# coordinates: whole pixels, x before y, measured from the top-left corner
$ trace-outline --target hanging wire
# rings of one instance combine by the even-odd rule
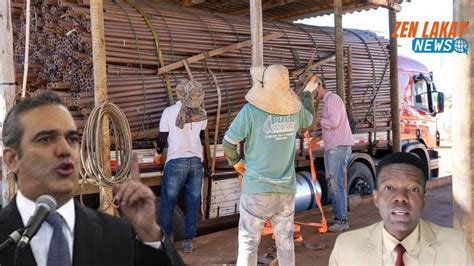
[[[132,141],[130,127],[127,119],[124,113],[114,103],[106,102],[95,107],[92,111],[85,125],[82,140],[80,153],[81,165],[80,173],[83,181],[96,186],[101,190],[112,187],[115,184],[121,184],[129,179],[131,169],[132,153]],[[114,151],[115,155],[116,163],[115,175],[110,177],[106,176],[103,170],[103,157],[104,153],[103,148],[102,123],[105,115],[109,117],[111,131],[113,135],[115,147]],[[108,195],[106,198],[110,205],[117,207]],[[81,190],[81,198],[82,196],[82,188]]]
[[[31,1],[27,0],[26,5],[26,19],[25,24],[26,22],[25,39],[25,47],[24,66],[23,81],[22,85],[21,98],[25,98],[26,94],[26,89],[27,77],[29,65],[29,49],[30,29],[30,23],[31,11],[30,13]]]

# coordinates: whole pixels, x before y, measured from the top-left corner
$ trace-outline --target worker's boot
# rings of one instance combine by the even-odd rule
[[[349,226],[347,220],[336,220],[336,223],[331,226],[330,226],[328,230],[331,232],[341,232],[349,229]]]
[[[335,218],[326,218],[326,221],[327,225],[332,225],[336,223],[337,223],[337,219]]]
[[[183,250],[186,253],[191,253],[193,251],[193,247],[192,240],[190,239],[185,239],[182,244]]]

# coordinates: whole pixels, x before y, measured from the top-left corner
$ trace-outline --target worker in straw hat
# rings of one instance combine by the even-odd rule
[[[185,219],[184,240],[182,244],[183,252],[192,252],[193,248],[192,241],[196,234],[196,228],[201,191],[203,174],[202,160],[203,156],[200,134],[207,127],[207,116],[205,111],[202,106],[204,97],[204,92],[200,83],[194,80],[189,80],[185,79],[180,81],[176,87],[176,93],[179,101],[164,110],[160,119],[157,154],[161,155],[167,142],[168,147],[163,176],[161,182],[160,207],[159,222],[166,235],[173,239],[172,234],[173,230],[172,225],[172,218],[179,194],[183,189],[184,195],[186,212]]]
[[[243,176],[243,183],[240,201],[239,246],[237,265],[257,265],[257,251],[260,240],[260,233],[264,225],[265,220],[271,220],[276,241],[278,261],[280,265],[295,265],[295,259],[293,239],[293,228],[296,186],[294,162],[295,154],[295,137],[299,129],[308,127],[312,122],[314,114],[313,97],[312,93],[319,85],[319,80],[315,75],[311,78],[305,87],[303,95],[303,105],[290,87],[288,69],[281,65],[272,65],[268,67],[255,67],[251,69],[253,85],[245,97],[248,102],[240,111],[225,135],[223,143],[228,162]],[[237,146],[241,141],[245,141],[244,147],[245,159],[241,158],[237,152]]]

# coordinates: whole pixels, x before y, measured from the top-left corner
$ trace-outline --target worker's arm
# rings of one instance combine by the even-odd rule
[[[252,115],[252,105],[246,104],[239,112],[227,131],[224,136],[223,145],[226,156],[230,165],[232,165],[236,171],[243,175],[244,171],[244,163],[237,152],[237,147],[240,142],[244,140],[249,136],[251,131],[253,118]]]
[[[223,141],[223,145],[224,151],[228,161],[229,165],[233,166],[239,162],[240,161],[240,157],[237,151],[237,147],[238,145],[233,144],[224,139]]]
[[[157,137],[157,146],[156,150],[159,155],[161,155],[162,154],[166,144],[167,144],[167,141],[170,130],[174,125],[175,119],[171,119],[174,118],[170,114],[169,108],[167,108],[163,111],[159,124],[159,133]]]
[[[303,96],[302,100],[304,108],[310,112],[313,116],[314,118],[315,114],[313,94],[318,88],[320,86],[320,82],[318,78],[317,77],[313,75],[307,83],[303,91]]]
[[[244,175],[245,169],[244,162],[240,157],[237,151],[237,145],[233,144],[228,141],[224,139],[223,142],[224,151],[226,155],[229,165],[233,166],[234,168],[239,174]]]
[[[316,91],[320,84],[319,80],[316,76],[312,76],[310,80],[307,83],[303,91],[303,95],[302,99],[303,105],[304,110],[300,110],[300,126],[301,128],[305,128],[309,126],[312,122],[315,116],[315,112],[313,95],[315,91]]]
[[[315,114],[315,110],[314,107],[313,98],[311,92],[308,91],[304,91],[303,95],[303,99],[302,100],[304,108],[310,112],[313,116],[314,118]]]
[[[168,139],[169,132],[159,132],[157,139],[157,146],[156,150],[158,154],[162,154]]]

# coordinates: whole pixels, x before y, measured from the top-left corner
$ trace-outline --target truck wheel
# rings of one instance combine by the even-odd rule
[[[173,234],[173,238],[175,242],[179,241],[184,240],[184,227],[185,229],[184,215],[180,208],[177,206],[175,206],[173,214],[172,222]],[[157,198],[155,203],[156,205],[156,218],[158,222],[159,220],[160,204],[160,198]]]
[[[348,194],[359,194],[360,196],[371,195],[374,188],[374,178],[372,173],[368,166],[363,163],[359,162],[354,162],[350,167],[348,173]]]

